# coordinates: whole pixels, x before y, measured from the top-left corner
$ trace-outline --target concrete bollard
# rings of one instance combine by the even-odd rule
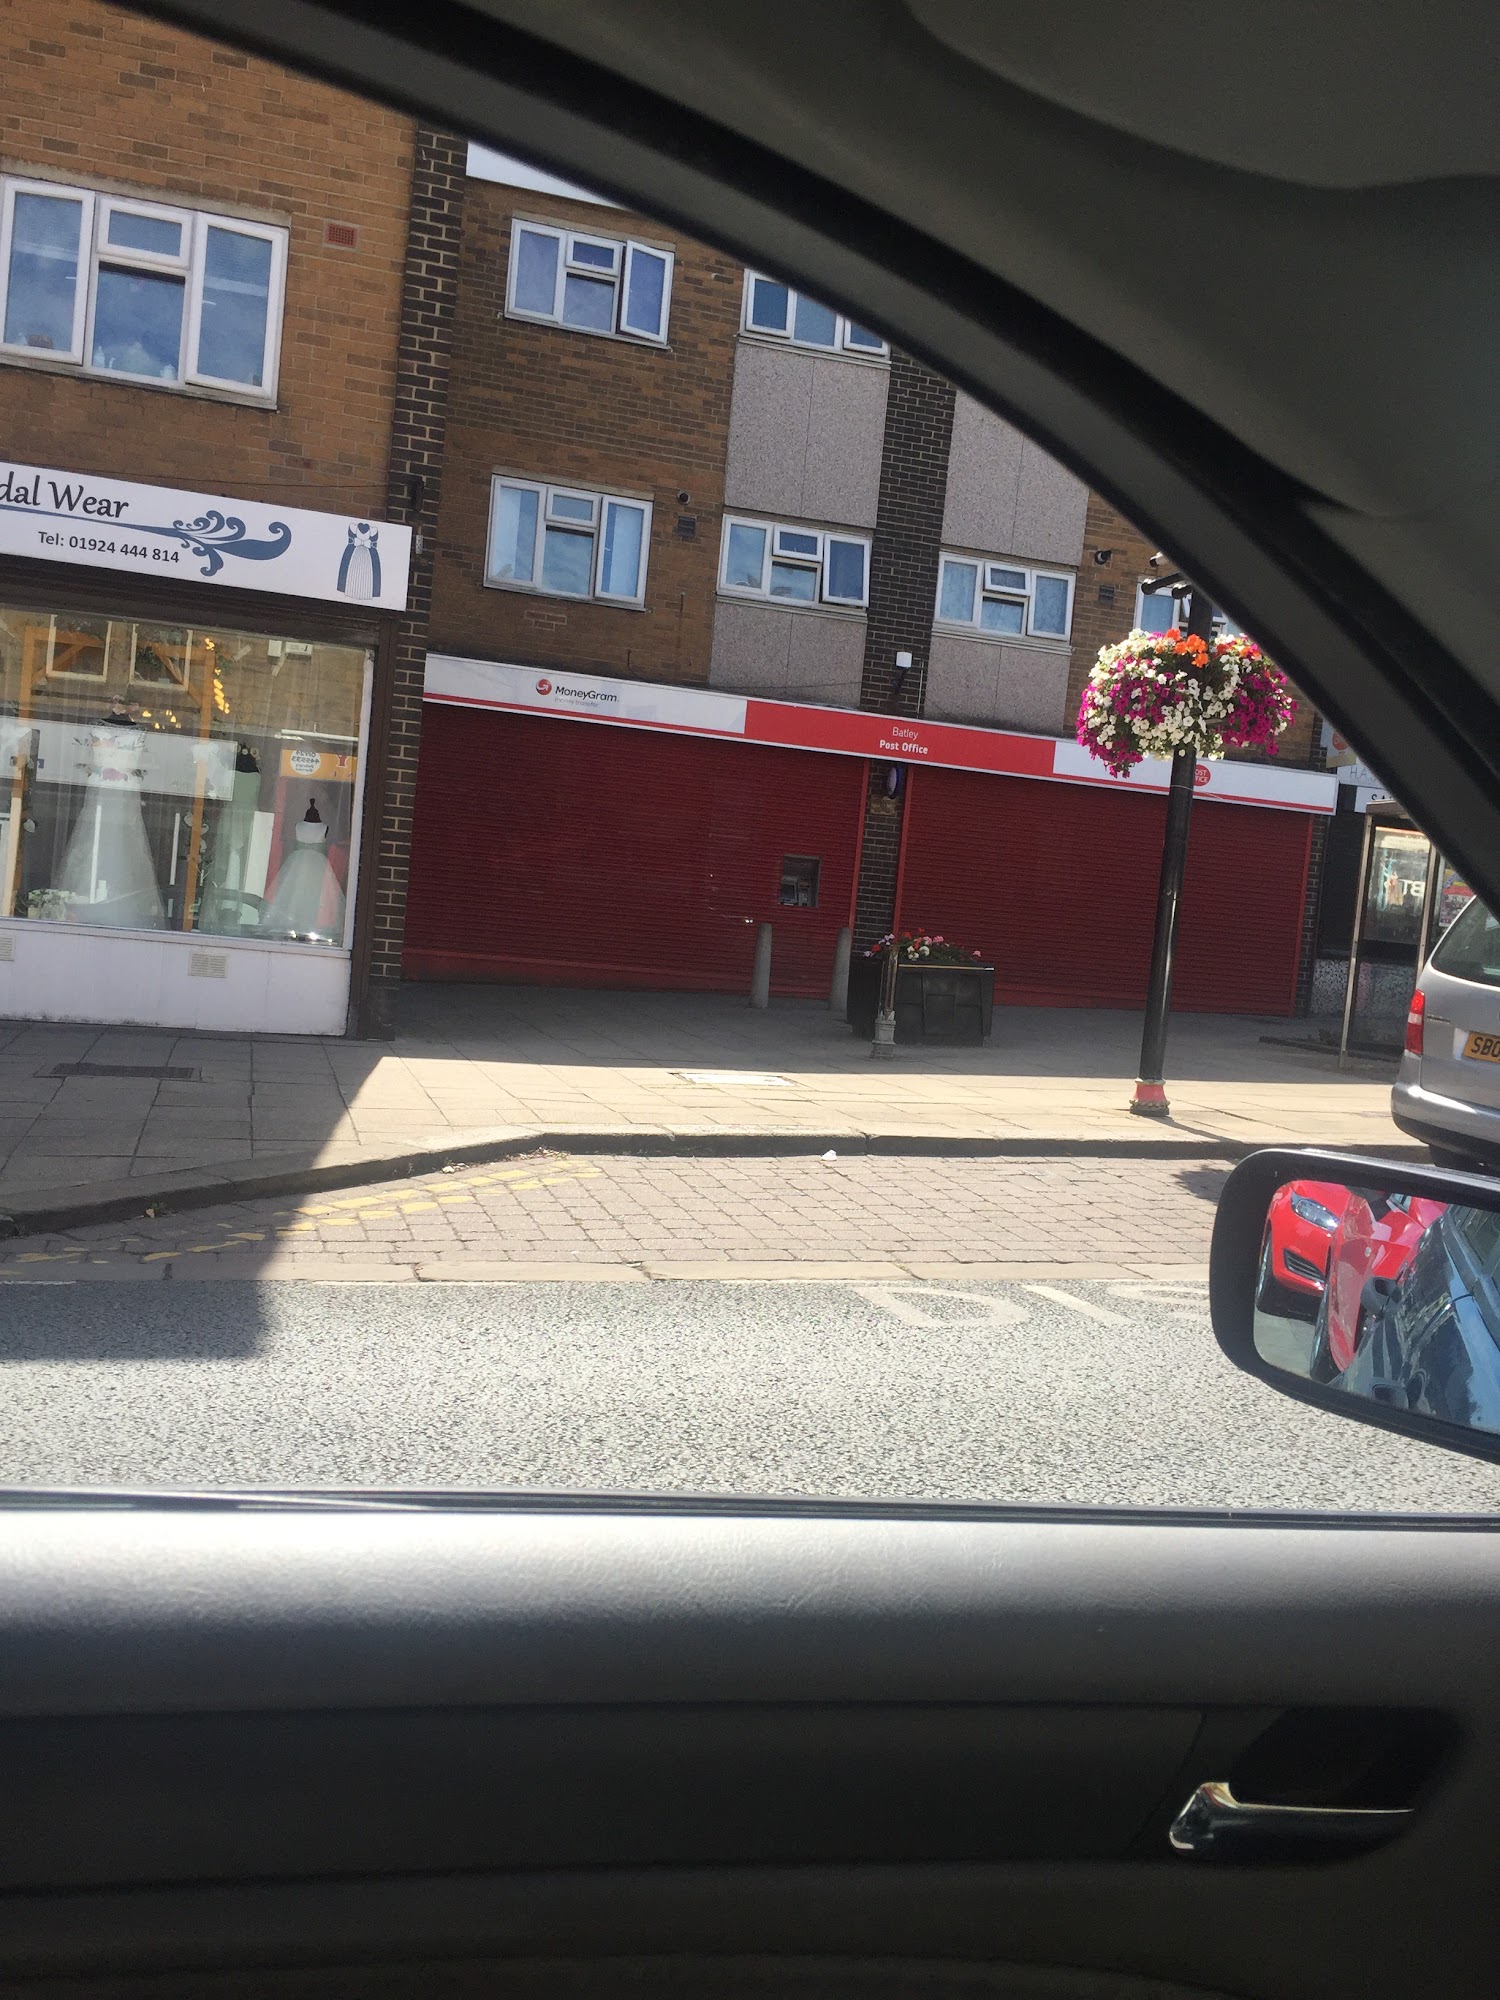
[[[758,925],[749,1001],[750,1007],[763,1010],[768,1008],[770,995],[772,940],[772,925],[768,921]]]
[[[840,930],[836,943],[828,1002],[830,1009],[839,1015],[845,1014],[847,1007],[852,944],[852,933],[848,926]]]

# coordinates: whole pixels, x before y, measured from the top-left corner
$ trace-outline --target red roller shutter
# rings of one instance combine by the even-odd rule
[[[664,733],[428,704],[424,710],[406,933],[405,972],[411,978],[747,991],[757,922],[773,922],[773,990],[786,995],[826,995],[837,933],[847,921],[868,766],[860,760]],[[818,906],[809,910],[779,907],[780,867],[784,855],[816,856],[821,860]]]
[[[1166,801],[1095,788],[924,768],[911,776],[900,921],[941,931],[994,956],[997,1000],[1020,1005],[1139,1006],[1145,998]],[[1311,823],[1304,814],[1198,800],[1193,812],[1173,989],[1173,1006],[1189,1010],[1286,1014],[1294,1007]]]

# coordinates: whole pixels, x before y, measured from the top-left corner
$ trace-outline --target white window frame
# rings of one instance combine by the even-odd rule
[[[272,406],[276,401],[289,233],[286,228],[210,211],[161,202],[149,197],[109,193],[69,183],[5,176],[0,214],[0,331],[5,317],[17,194],[32,194],[82,203],[79,268],[74,305],[73,344],[68,352],[0,341],[0,356],[56,369],[63,367],[96,379],[179,392],[207,389],[243,401]],[[260,386],[213,376],[199,367],[207,240],[210,227],[268,242],[272,249]],[[182,277],[184,284],[184,309],[175,380],[133,375],[91,365],[100,264]],[[109,245],[109,219],[118,212],[180,224],[182,249],[176,254]]]
[[[796,347],[802,351],[834,356],[848,356],[874,362],[889,360],[889,343],[877,336],[878,345],[856,341],[851,337],[856,330],[874,331],[830,307],[823,308],[835,313],[835,339],[829,344],[798,339],[793,331],[799,296],[820,305],[825,303],[798,288],[766,274],[746,268],[742,296],[741,331],[747,337]],[[789,296],[785,324],[779,329],[753,323],[751,316],[753,290],[757,280],[783,286]]]
[[[606,492],[505,474],[493,474],[485,548],[485,586],[554,598],[566,602],[589,603],[638,610],[644,607],[654,503],[639,495]],[[491,571],[495,506],[499,491],[506,489],[534,493],[538,499],[530,581],[496,577]],[[643,517],[636,593],[630,595],[606,591],[602,584],[607,517],[611,506],[638,511]],[[586,592],[559,591],[541,582],[545,532],[548,526],[591,535],[594,545],[590,569],[590,589]],[[554,513],[557,500],[582,500],[592,507],[589,521]]]
[[[975,634],[989,643],[1026,643],[1065,647],[1071,643],[1076,587],[1076,573],[1068,570],[1026,563],[1013,558],[945,548],[940,555],[933,625],[943,631]],[[977,569],[972,616],[965,621],[945,616],[942,610],[944,574],[949,562]],[[1062,582],[1066,587],[1067,599],[1063,632],[1037,629],[1035,623],[1035,585],[1039,579]],[[1022,629],[1012,634],[984,627],[980,621],[984,599],[1019,603],[1022,607]],[[1020,575],[1025,581],[1018,586],[991,580],[993,571],[1007,571]]]
[[[671,303],[676,252],[661,244],[642,239],[612,237],[589,229],[570,229],[565,225],[518,215],[512,217],[505,308],[507,317],[556,326],[566,331],[665,348],[669,343]],[[522,233],[550,238],[559,244],[551,311],[541,311],[520,307],[515,301]],[[562,317],[566,277],[571,269],[576,275],[614,282],[615,302],[610,329],[577,326]],[[659,331],[653,334],[627,324],[625,317],[632,271],[638,253],[664,262],[663,294]],[[614,253],[613,270],[572,261],[575,244],[610,248]]]
[[[275,400],[281,328],[284,312],[287,232],[274,226],[218,216],[204,211],[196,213],[186,326],[187,380],[194,384],[211,387],[227,393],[255,395],[270,403]],[[267,306],[266,342],[262,360],[263,390],[227,379],[215,377],[199,366],[208,233],[211,227],[269,242],[272,250]]]
[[[71,199],[80,201],[79,274],[75,286],[71,344],[68,351],[34,348],[23,343],[6,343],[0,337],[0,353],[19,358],[80,366],[87,350],[85,337],[91,308],[93,249],[95,240],[94,191],[49,182],[6,176],[3,185],[3,218],[0,222],[0,336],[3,336],[14,229],[15,200],[18,195],[31,194],[56,199]]]
[[[870,581],[871,537],[863,532],[838,528],[821,528],[751,516],[727,515],[723,519],[718,588],[726,594],[806,611],[823,608],[867,610]],[[759,585],[751,586],[729,583],[727,577],[731,531],[737,526],[764,532],[765,540]],[[856,545],[862,549],[864,590],[858,598],[832,594],[828,586],[828,555],[832,543]],[[816,573],[815,596],[809,600],[799,600],[771,594],[770,583],[772,562],[790,563]],[[816,553],[782,547],[782,537],[787,535],[815,540]]]

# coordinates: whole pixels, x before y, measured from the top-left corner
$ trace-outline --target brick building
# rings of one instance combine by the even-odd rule
[[[9,449],[0,483],[0,1014],[277,1031],[390,1033],[402,976],[743,989],[757,924],[773,922],[775,990],[823,993],[843,928],[864,945],[896,921],[927,921],[995,956],[1000,998],[1130,1004],[1143,986],[1161,816],[1148,779],[1111,781],[1069,741],[1079,685],[1100,644],[1134,624],[1149,553],[1139,535],[1038,447],[856,321],[667,227],[318,83],[89,0],[61,20],[38,0],[9,0],[0,173],[0,392]],[[1179,998],[1187,1005],[1294,1005],[1310,826],[1328,786],[1283,767],[1214,766],[1196,830]]]
[[[87,0],[61,12],[39,0],[10,0],[0,18],[6,94],[0,120],[0,407],[8,448],[0,479],[0,1011],[13,1015],[337,1032],[370,1013],[376,911],[398,894],[404,857],[388,850],[387,764],[400,753],[395,677],[404,654],[420,703],[422,562],[409,572],[410,527],[428,502],[401,474],[402,347],[419,354],[422,302],[415,246],[423,138],[405,118],[190,34]]]
[[[773,923],[773,991],[825,993],[840,929],[862,946],[895,922],[925,921],[995,956],[1000,999],[1133,1005],[1144,992],[1162,815],[1152,774],[1113,781],[1070,740],[1080,687],[1100,647],[1159,614],[1140,592],[1154,550],[1130,524],[1013,427],[837,311],[654,223],[477,148],[470,155],[406,934],[408,977],[744,989],[758,923]],[[1242,759],[1202,768],[1177,990],[1180,1004],[1287,1012],[1297,1004],[1312,826],[1331,806],[1332,784],[1307,768],[1314,717],[1303,709],[1273,765]]]

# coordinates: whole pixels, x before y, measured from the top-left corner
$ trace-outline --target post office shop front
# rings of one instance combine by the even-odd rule
[[[0,501],[0,533],[9,547],[51,536],[71,560],[0,555],[0,1016],[283,1033],[343,1034],[357,1018],[372,714],[378,709],[391,617],[405,601],[406,530],[394,526],[91,479],[89,498],[121,501],[128,520],[114,529]]]

